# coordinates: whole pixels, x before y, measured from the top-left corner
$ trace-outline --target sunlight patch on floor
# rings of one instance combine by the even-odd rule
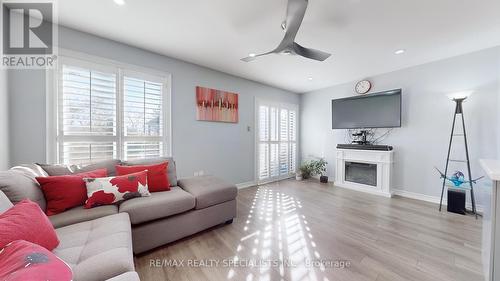
[[[240,243],[235,249],[238,253],[244,248],[252,248],[251,256],[239,256],[240,259],[269,261],[258,265],[253,273],[248,273],[244,276],[238,276],[237,272],[231,269],[228,273],[228,279],[241,280],[270,280],[272,273],[279,274],[281,280],[300,281],[310,280],[315,281],[329,281],[324,274],[325,266],[311,267],[306,261],[321,260],[320,247],[313,239],[310,227],[305,215],[301,214],[302,203],[298,200],[282,191],[276,191],[260,185],[252,201],[251,207],[243,228],[244,236],[240,238]]]

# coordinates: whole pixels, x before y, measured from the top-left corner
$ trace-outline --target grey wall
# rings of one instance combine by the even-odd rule
[[[5,169],[9,166],[9,138],[8,131],[9,133],[8,125],[9,127],[8,114],[8,97],[7,74],[7,70],[0,70],[0,170]]]
[[[403,88],[403,123],[402,128],[395,129],[383,143],[395,146],[395,188],[410,192],[432,196],[440,196],[440,180],[433,167],[444,168],[454,109],[454,103],[444,95],[449,92],[471,89],[475,92],[464,105],[473,176],[484,175],[477,161],[481,158],[495,158],[498,154],[500,147],[494,143],[498,143],[500,122],[499,117],[499,70],[498,63],[500,48],[495,48],[482,51],[369,78],[374,84],[373,92],[399,88]],[[301,98],[301,145],[303,160],[311,155],[326,157],[329,163],[328,172],[332,178],[335,173],[335,148],[338,143],[344,143],[345,130],[331,130],[331,99],[355,95],[353,94],[354,82],[304,94]],[[454,153],[461,153],[462,146],[454,149]],[[463,167],[450,167],[464,171]]]
[[[178,172],[181,177],[192,176],[194,172],[202,170],[222,177],[235,183],[254,181],[254,101],[256,97],[298,104],[300,100],[297,94],[292,93],[181,61],[74,30],[60,27],[59,32],[59,46],[63,48],[126,63],[159,70],[172,74],[172,109],[173,155],[177,162]],[[11,164],[15,164],[38,161],[45,162],[46,158],[45,122],[46,116],[45,103],[46,95],[44,71],[15,71],[10,78]],[[195,121],[195,86],[204,86],[239,93],[240,119],[239,124],[232,124]],[[247,126],[251,126],[251,131],[247,132]]]

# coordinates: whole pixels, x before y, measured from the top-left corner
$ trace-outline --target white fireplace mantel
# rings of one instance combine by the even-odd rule
[[[337,149],[336,156],[336,175],[334,184],[336,186],[350,189],[388,197],[392,197],[393,169],[394,160],[393,159],[394,151],[388,151],[362,150],[348,149]],[[377,181],[376,186],[374,186],[347,181],[345,172],[346,162],[352,162],[370,164],[376,164],[377,170]]]

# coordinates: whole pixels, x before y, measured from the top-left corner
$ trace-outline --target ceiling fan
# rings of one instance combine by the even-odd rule
[[[241,59],[242,61],[247,62],[253,61],[258,57],[270,54],[299,55],[314,60],[323,61],[332,55],[322,51],[304,47],[295,42],[295,39],[305,14],[309,0],[288,0],[286,20],[280,25],[285,32],[285,35],[281,43],[273,50],[269,52],[261,54],[251,54],[247,57]]]

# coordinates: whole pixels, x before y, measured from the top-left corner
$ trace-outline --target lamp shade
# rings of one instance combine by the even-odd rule
[[[452,100],[463,99],[465,99],[469,97],[473,92],[474,91],[462,91],[458,92],[454,92],[447,94],[448,98]]]

